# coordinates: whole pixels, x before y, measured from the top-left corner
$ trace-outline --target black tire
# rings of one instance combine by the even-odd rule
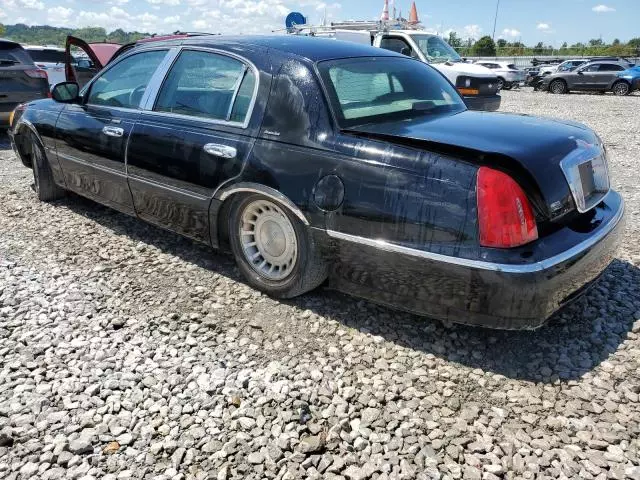
[[[565,81],[560,79],[556,79],[551,82],[549,86],[549,92],[553,93],[554,94],[563,94],[568,92],[567,87]]]
[[[497,89],[499,91],[500,91],[504,88],[505,82],[503,78],[499,77],[498,76]]]
[[[228,224],[229,243],[239,269],[243,276],[251,286],[275,298],[292,298],[312,290],[324,282],[328,275],[328,263],[323,257],[304,224],[287,208],[271,198],[258,194],[238,195],[232,200]],[[297,252],[296,262],[290,273],[283,280],[271,280],[260,273],[248,262],[242,247],[239,229],[242,224],[242,217],[245,209],[258,200],[268,201],[280,208],[290,221],[296,236]]]
[[[514,87],[513,86],[510,82],[505,82],[503,85],[502,89],[505,90],[510,90]]]
[[[612,90],[615,96],[625,96],[630,94],[631,93],[631,89],[629,84],[623,80],[619,80],[612,86]]]
[[[55,184],[50,165],[43,148],[35,135],[31,134],[31,153],[32,167],[34,178],[34,186],[36,194],[39,200],[47,202],[62,198],[66,194],[64,189]]]

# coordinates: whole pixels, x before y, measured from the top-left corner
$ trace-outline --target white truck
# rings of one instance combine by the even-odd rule
[[[434,67],[450,80],[464,98],[467,105],[470,109],[495,111],[499,108],[502,98],[498,95],[499,85],[497,76],[489,69],[483,66],[465,62],[450,45],[439,36],[419,30],[390,30],[380,31],[368,30],[364,24],[349,24],[346,28],[334,27],[329,30],[321,30],[314,32],[314,36],[329,36],[339,40],[365,43],[416,58]]]

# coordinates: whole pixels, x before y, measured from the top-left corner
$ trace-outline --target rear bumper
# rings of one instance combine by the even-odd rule
[[[624,226],[624,202],[618,193],[611,191],[598,207],[601,221],[595,229],[587,234],[577,236],[581,241],[544,259],[531,263],[498,264],[441,255],[374,240],[342,234],[338,232],[327,232],[336,242],[338,262],[332,273],[331,282],[335,288],[350,294],[366,298],[372,301],[415,313],[453,322],[502,329],[534,329],[540,327],[557,310],[577,297],[596,280],[614,258]]]
[[[497,95],[477,96],[464,96],[465,103],[470,110],[495,111],[499,109],[501,102],[501,96],[496,94]]]

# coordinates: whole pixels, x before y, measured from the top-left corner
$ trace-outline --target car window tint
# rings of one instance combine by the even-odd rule
[[[87,103],[91,104],[129,108],[138,108],[146,87],[155,71],[165,56],[167,50],[159,50],[135,54],[126,58],[110,68],[91,85]]]
[[[599,70],[599,71],[604,72],[617,71],[621,71],[625,69],[620,65],[616,64],[601,64]]]
[[[26,51],[22,47],[11,42],[4,42],[0,41],[0,66],[9,66],[15,64],[22,64],[33,65],[33,61]]]
[[[248,69],[238,91],[229,120],[235,122],[244,122],[245,118],[247,115],[253,96],[256,84],[256,77],[254,73],[251,69]]]
[[[600,64],[595,64],[593,65],[589,65],[582,70],[582,71],[587,72],[595,72],[599,71]]]
[[[386,37],[381,40],[380,47],[388,50],[407,55],[412,55],[412,50],[408,43],[404,40],[400,38]]]
[[[60,50],[46,49],[38,50],[40,49],[27,49],[28,52],[34,62],[39,63],[65,63],[65,52]]]
[[[200,51],[184,51],[173,66],[162,87],[154,110],[181,114],[220,120],[226,120],[238,84],[245,72],[246,66],[241,62],[233,58],[218,54]],[[239,102],[237,115],[241,113],[242,108]],[[249,84],[244,88],[250,88]]]

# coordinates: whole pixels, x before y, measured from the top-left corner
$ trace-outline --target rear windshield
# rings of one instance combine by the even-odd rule
[[[39,50],[41,49],[28,49],[27,51],[35,63],[65,63],[65,52],[57,50],[49,49]]]
[[[407,58],[391,57],[365,57],[367,58],[345,59],[320,62],[318,68],[329,95],[329,99],[342,127],[346,128],[357,125],[407,119],[421,116],[461,111],[465,109],[463,101],[453,86],[431,67],[419,61]]]
[[[0,42],[0,66],[7,66],[19,64],[24,64],[31,65],[34,63],[22,47],[13,43]]]

